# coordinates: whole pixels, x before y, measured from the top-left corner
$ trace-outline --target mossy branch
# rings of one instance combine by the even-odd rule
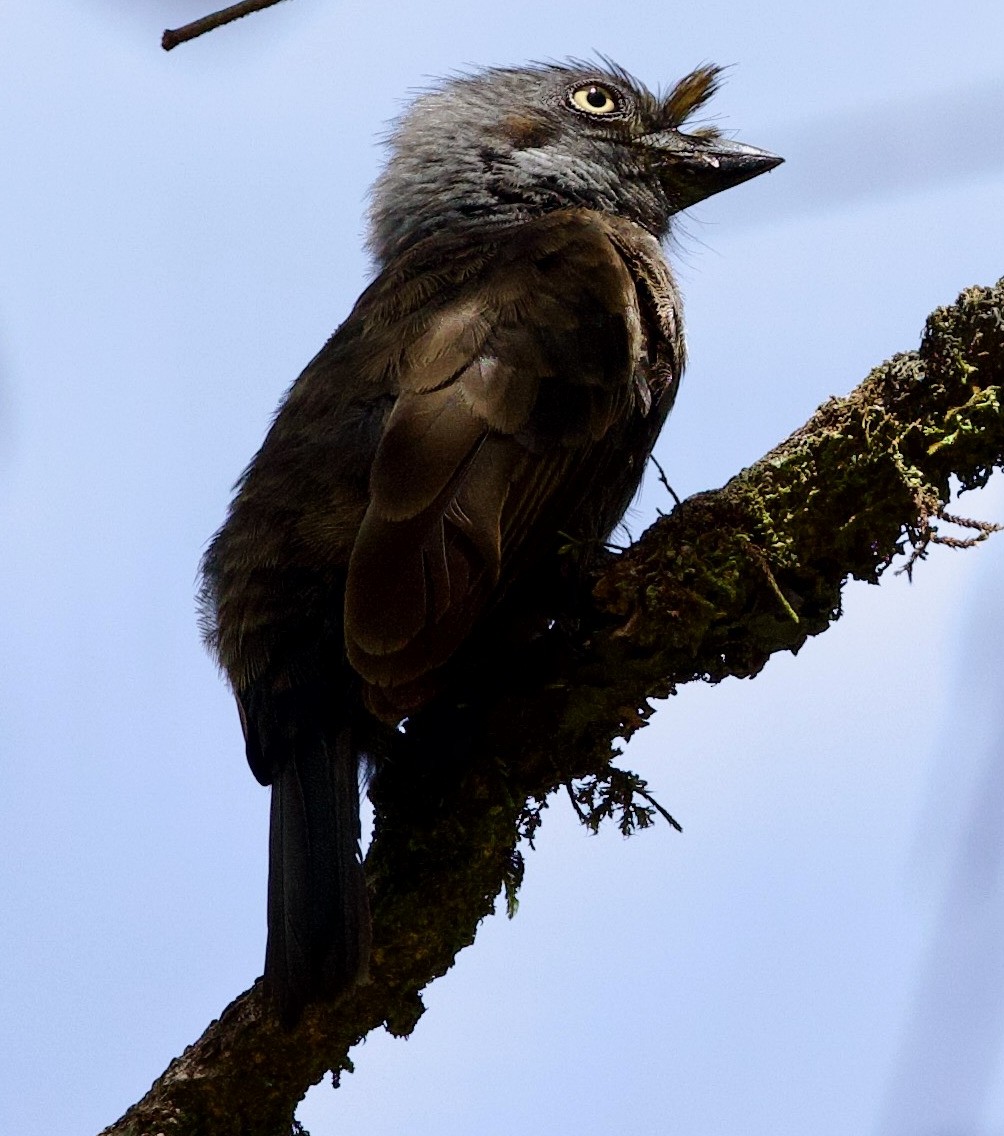
[[[577,781],[579,806],[596,818],[620,810],[622,824],[644,824],[633,794],[647,800],[644,783],[610,767],[616,739],[629,737],[651,715],[650,699],[668,696],[681,683],[756,675],[775,651],[795,651],[839,617],[842,586],[849,577],[875,582],[903,552],[911,569],[935,542],[963,546],[985,537],[992,526],[962,520],[966,537],[944,536],[940,526],[961,520],[944,512],[953,488],[980,487],[1004,460],[1004,279],[993,288],[971,288],[929,318],[920,348],[877,367],[848,398],[830,400],[796,433],[721,489],[688,498],[606,566],[596,581],[591,605],[572,632],[556,636],[519,670],[518,681],[492,699],[478,756],[431,789],[404,763],[386,763],[372,786],[379,824],[367,861],[375,922],[371,980],[334,1007],[310,1010],[295,1033],[285,1034],[263,1013],[258,984],[238,997],[105,1136],[287,1136],[298,1100],[328,1069],[349,1069],[349,1047],[381,1024],[397,1035],[408,1035],[422,1014],[421,990],[450,967],[504,889],[512,905],[522,869],[519,836],[532,836],[551,792]]]

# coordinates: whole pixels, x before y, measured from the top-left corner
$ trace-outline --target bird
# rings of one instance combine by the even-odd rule
[[[698,202],[776,167],[781,157],[723,137],[715,126],[686,127],[720,86],[721,69],[704,64],[659,95],[606,59],[484,69],[456,75],[419,94],[391,130],[388,159],[372,190],[369,243],[375,274],[347,317],[286,393],[261,447],[237,482],[229,511],[201,561],[202,632],[236,696],[251,772],[271,790],[265,996],[283,1024],[292,1029],[310,1003],[336,1001],[367,977],[371,919],[360,848],[360,780],[381,730],[403,733],[492,651],[500,634],[544,635],[560,618],[560,605],[604,546],[637,492],[647,460],[676,396],[685,361],[681,300],[662,248],[675,216]]]

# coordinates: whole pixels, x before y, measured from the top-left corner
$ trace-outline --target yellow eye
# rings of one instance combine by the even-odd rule
[[[607,87],[597,83],[588,83],[571,90],[569,98],[575,108],[594,115],[608,115],[620,109],[620,98]]]

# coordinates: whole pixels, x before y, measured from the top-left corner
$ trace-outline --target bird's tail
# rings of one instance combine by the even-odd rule
[[[285,709],[303,711],[285,724],[284,760],[273,765],[270,830],[268,900],[268,937],[264,975],[266,995],[286,1027],[294,1026],[307,1002],[333,1000],[365,976],[369,956],[370,922],[367,894],[360,856],[359,789],[359,756],[353,745],[351,725],[331,722],[330,702],[327,715],[316,706],[297,707],[295,695]]]

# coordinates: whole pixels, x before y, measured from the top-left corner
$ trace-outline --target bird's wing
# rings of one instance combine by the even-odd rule
[[[370,500],[349,561],[345,605],[345,632],[350,661],[366,681],[378,687],[402,687],[443,664],[465,638],[475,620],[504,587],[513,570],[551,540],[576,501],[576,487],[590,483],[590,457],[615,424],[647,411],[644,379],[638,376],[644,342],[638,296],[625,262],[594,213],[549,216],[495,242],[492,255],[448,289],[414,278],[407,284],[414,296],[433,295],[416,309],[397,289],[369,317],[374,327],[394,325],[401,337],[395,360],[399,390],[377,450],[370,477]]]

